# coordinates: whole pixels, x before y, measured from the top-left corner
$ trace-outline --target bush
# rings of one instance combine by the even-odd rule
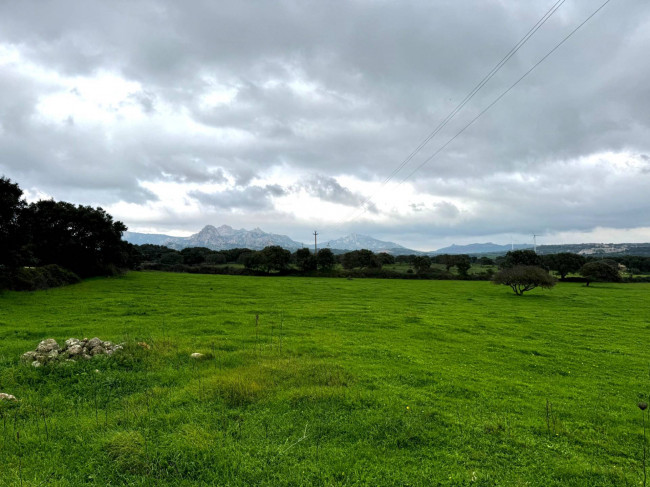
[[[14,269],[9,269],[5,268],[0,271],[0,289],[6,289],[18,291],[31,291],[61,286],[79,282],[80,278],[74,273],[55,264],[51,264],[43,267],[26,267]]]

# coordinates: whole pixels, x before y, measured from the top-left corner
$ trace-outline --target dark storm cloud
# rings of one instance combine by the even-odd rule
[[[208,193],[201,191],[192,191],[187,194],[206,206],[221,210],[263,210],[272,208],[272,203],[271,198],[285,195],[288,192],[278,185],[267,185],[265,186],[251,186],[241,189],[234,189]]]
[[[320,174],[296,183],[320,199],[354,207],[366,198],[354,188],[343,187],[336,178],[346,174],[362,180],[383,181],[548,9],[553,2],[480,1],[440,2],[293,1],[197,2],[41,1],[2,2],[0,21],[0,170],[27,187],[34,187],[62,199],[83,198],[83,203],[108,204],[119,200],[140,203],[157,199],[145,182],[212,183],[231,181],[238,186],[219,194],[191,193],[196,199],[213,208],[272,209],[272,186],[250,186],[260,174],[277,167],[285,174]],[[603,152],[650,153],[650,64],[646,60],[650,44],[650,3],[640,0],[611,3],[500,102],[409,179],[419,191],[444,199],[435,206],[411,202],[416,218],[399,224],[418,226],[425,232],[482,232],[528,225],[533,214],[541,226],[558,229],[650,225],[642,210],[647,207],[642,179],[619,175],[614,167],[602,167],[594,179],[572,160]],[[474,99],[394,179],[399,182],[456,133],[596,8],[591,2],[567,2]],[[63,89],[62,79],[92,78],[109,72],[137,84],[137,88],[113,108],[115,118],[90,123],[66,107],[56,121],[39,116],[41,98]],[[135,106],[144,115],[141,121],[129,124],[120,110],[127,104]],[[473,201],[471,213],[459,203],[445,200],[453,197]],[[17,53],[17,60],[2,61],[2,49]],[[377,203],[391,202],[389,189],[376,196]],[[426,229],[416,215],[435,220]],[[557,161],[567,161],[566,171],[559,173]],[[74,87],[70,95],[81,97],[84,89]],[[564,184],[567,171],[578,183]],[[647,177],[648,164],[636,172]]]
[[[320,175],[316,175],[309,178],[299,186],[307,191],[307,193],[324,201],[336,203],[348,206],[360,206],[364,204],[366,199],[363,195],[354,192],[343,186],[335,179],[330,177]]]

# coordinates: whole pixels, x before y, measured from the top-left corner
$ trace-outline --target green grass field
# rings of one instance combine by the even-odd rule
[[[643,432],[638,404],[650,392],[650,284],[560,284],[550,291],[535,290],[521,297],[487,282],[318,279],[195,275],[151,272],[130,274],[120,278],[89,280],[74,286],[33,293],[0,294],[0,391],[18,396],[19,403],[0,402],[0,486],[135,485],[514,485],[557,486],[642,485]],[[126,350],[115,357],[37,369],[19,362],[20,355],[50,336],[60,341],[83,336],[126,342]],[[191,352],[205,353],[205,361],[190,360]],[[147,342],[149,351],[135,343]]]

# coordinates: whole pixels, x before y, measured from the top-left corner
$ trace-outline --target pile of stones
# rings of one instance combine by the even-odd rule
[[[117,344],[94,337],[91,339],[83,338],[85,339],[70,338],[66,340],[64,346],[60,347],[56,340],[50,338],[40,342],[34,351],[29,351],[22,355],[21,359],[35,367],[39,367],[47,363],[65,361],[74,361],[80,359],[89,359],[101,355],[110,355],[122,349],[123,345]]]

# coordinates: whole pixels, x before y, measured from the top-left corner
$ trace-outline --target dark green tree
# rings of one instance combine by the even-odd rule
[[[218,251],[225,256],[227,263],[242,263],[240,260],[240,256],[244,254],[250,254],[253,250],[246,248],[236,248],[232,249],[226,249]]]
[[[455,265],[456,260],[454,255],[445,254],[441,254],[434,257],[434,259],[435,263],[444,265],[446,267],[446,271],[449,272],[451,268]]]
[[[431,265],[431,259],[427,255],[423,256],[415,256],[413,259],[412,264],[418,274],[421,274],[426,272],[430,269]]]
[[[491,259],[487,257],[484,256],[479,258],[478,257],[477,262],[478,264],[483,266],[494,265],[494,260]]]
[[[257,251],[248,251],[250,252],[241,253],[238,258],[238,263],[243,264],[245,268],[253,270],[259,270],[263,268],[265,263],[264,257],[262,256],[261,252]]]
[[[501,268],[509,268],[517,266],[534,266],[543,267],[543,263],[541,258],[534,250],[515,250],[507,252],[504,260],[501,264]]]
[[[306,272],[316,270],[317,263],[317,259],[311,252],[308,248],[300,248],[295,253],[296,264],[301,271]]]
[[[350,270],[358,267],[362,267],[360,259],[359,251],[353,251],[345,253],[341,256],[341,263],[344,269]]]
[[[454,260],[454,264],[460,276],[467,277],[469,269],[471,268],[471,260],[469,256],[465,254],[456,255]]]
[[[126,228],[122,222],[116,221],[101,208],[95,208],[50,200],[41,200],[28,206],[25,211],[25,224],[30,237],[30,250],[38,265],[56,264],[68,269],[83,277],[112,273],[115,269],[128,265],[124,260],[124,249],[127,244],[120,239]]]
[[[546,267],[557,272],[562,280],[564,280],[568,274],[578,272],[586,262],[586,259],[582,256],[578,254],[567,252],[561,252],[563,253],[551,254],[546,256],[542,256],[542,259]]]
[[[371,268],[380,269],[382,266],[380,259],[371,251],[367,249],[362,249],[358,251],[359,255],[359,262],[362,268]]]
[[[202,264],[206,261],[206,257],[211,253],[210,249],[203,247],[189,247],[181,250],[180,253],[182,258],[183,264],[191,266]]]
[[[385,252],[381,252],[381,253],[376,254],[376,256],[379,261],[382,265],[391,265],[395,263],[395,257]]]
[[[334,255],[329,248],[323,248],[318,251],[317,258],[318,269],[325,271],[329,271],[333,269],[336,263]]]
[[[492,283],[499,285],[505,285],[510,286],[513,291],[516,295],[521,295],[525,292],[533,289],[537,287],[547,288],[551,288],[556,284],[556,280],[545,269],[535,266],[515,266],[502,269],[493,276]]]
[[[288,267],[291,257],[291,252],[279,246],[268,246],[259,252],[263,261],[262,268],[268,273],[274,270],[280,272],[284,270]]]
[[[587,281],[587,286],[589,286],[590,282],[619,282],[622,280],[616,262],[612,261],[613,265],[604,259],[599,261],[595,261],[589,262],[582,266],[579,272]]]
[[[417,255],[411,254],[407,255],[397,255],[395,258],[396,263],[403,264],[411,264],[412,266],[413,261],[416,256]]]
[[[225,264],[227,261],[225,256],[222,252],[218,251],[211,251],[206,255],[205,260],[206,264],[214,265]]]
[[[11,180],[4,177],[0,177],[0,250],[0,266],[5,266],[13,268],[23,265],[24,251],[24,247],[28,241],[28,235],[24,226],[21,221],[25,211],[26,203],[22,197],[23,193],[17,184],[11,182]]]

